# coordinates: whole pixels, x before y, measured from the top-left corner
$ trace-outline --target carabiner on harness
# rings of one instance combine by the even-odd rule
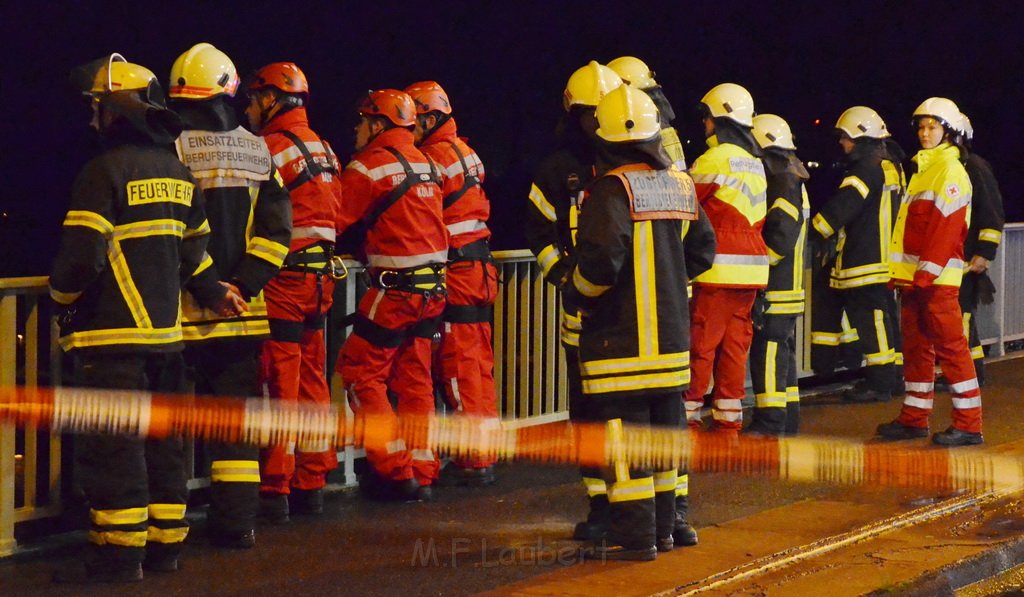
[[[329,262],[329,275],[335,280],[342,280],[348,277],[349,272],[343,258],[338,255],[334,255]]]

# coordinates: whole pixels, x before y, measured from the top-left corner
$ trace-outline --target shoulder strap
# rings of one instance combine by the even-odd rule
[[[290,191],[311,180],[324,172],[337,173],[333,166],[328,158],[328,166],[324,166],[318,163],[305,144],[297,135],[290,131],[286,130],[278,131],[291,141],[301,153],[306,164],[306,168],[293,180],[287,185],[287,189]],[[328,151],[325,145],[325,153]]]
[[[450,145],[456,154],[461,165],[464,175],[464,184],[459,190],[444,198],[443,203],[443,208],[447,209],[453,205],[460,199],[471,189],[481,185],[481,181],[477,175],[470,175],[468,168],[463,155],[454,141],[449,141]]]
[[[400,199],[415,184],[422,182],[437,182],[433,175],[429,175],[426,180],[421,181],[404,156],[394,148],[385,146],[384,149],[391,153],[402,166],[406,175],[404,179],[400,184],[393,188],[391,192],[378,202],[374,207],[363,219],[366,225],[367,229],[371,229],[382,214]]]

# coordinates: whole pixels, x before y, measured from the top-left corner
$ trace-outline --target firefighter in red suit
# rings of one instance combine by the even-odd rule
[[[356,154],[341,174],[343,194],[337,227],[345,239],[353,237],[351,230],[365,230],[365,240],[358,243],[367,265],[368,292],[360,299],[352,333],[342,347],[337,368],[344,381],[350,404],[355,412],[388,417],[395,416],[387,392],[396,395],[398,415],[427,416],[435,411],[431,367],[432,338],[439,328],[445,305],[445,263],[448,257],[448,233],[442,217],[442,193],[430,161],[414,146],[415,105],[411,97],[402,91],[388,89],[370,92],[359,108],[360,120],[356,128]],[[439,462],[431,450],[409,446],[401,437],[382,447],[367,446],[367,458],[374,471],[363,477],[364,487],[377,497],[430,500],[431,487],[439,472]]]
[[[713,429],[734,433],[742,426],[741,402],[745,395],[746,364],[753,336],[751,310],[758,290],[767,286],[769,269],[768,251],[761,234],[766,214],[766,195],[767,181],[758,146],[752,134],[753,100],[747,90],[736,84],[724,83],[710,90],[702,100],[703,121],[709,149],[694,162],[690,172],[696,185],[697,196],[715,230],[718,248],[711,269],[694,278],[691,308],[691,359],[692,381],[685,394],[686,417],[690,427],[701,428],[700,410],[713,373],[714,380]]]
[[[482,187],[485,174],[484,167],[477,153],[459,136],[447,94],[437,82],[425,81],[411,85],[405,90],[416,103],[417,119],[415,134],[419,148],[436,165],[443,194],[443,219],[449,235],[449,250],[446,278],[447,304],[443,318],[439,364],[440,373],[448,403],[457,414],[478,418],[481,425],[498,425],[497,401],[493,375],[493,356],[491,323],[493,306],[497,293],[497,272],[487,243],[491,233],[486,223],[490,213],[490,203]],[[482,486],[494,483],[494,458],[472,456],[455,460],[442,470],[441,481],[446,484],[465,486]]]
[[[890,253],[890,275],[901,296],[901,325],[904,338],[904,368],[906,395],[902,409],[896,420],[878,426],[877,433],[888,440],[927,437],[933,404],[936,358],[949,382],[953,405],[952,426],[931,436],[934,443],[949,446],[972,445],[983,443],[981,393],[967,340],[963,333],[958,294],[964,270],[964,244],[971,215],[973,187],[961,160],[958,107],[947,98],[929,98],[915,110],[914,119],[922,149],[913,158],[918,169],[909,182],[894,229]]]
[[[275,165],[290,193],[293,218],[290,248],[281,271],[264,289],[272,338],[263,345],[263,359],[271,396],[283,400],[329,406],[330,391],[325,374],[324,320],[332,302],[334,282],[330,275],[330,261],[334,249],[336,212],[341,193],[339,176],[341,168],[329,144],[310,129],[306,109],[310,90],[304,73],[292,62],[271,63],[257,71],[247,86],[249,102],[246,112],[251,128],[266,140]],[[288,521],[290,493],[292,511],[321,514],[326,473],[338,466],[333,445],[274,445],[261,453],[261,511],[272,522]]]

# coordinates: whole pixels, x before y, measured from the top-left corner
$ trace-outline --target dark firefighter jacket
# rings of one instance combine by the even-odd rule
[[[973,188],[971,219],[964,247],[965,260],[969,263],[972,257],[977,255],[989,260],[994,260],[1001,241],[1005,218],[1002,196],[990,164],[983,158],[973,153],[969,153],[964,163]]]
[[[186,129],[176,142],[179,157],[190,169],[203,190],[211,233],[207,257],[199,267],[182,298],[182,326],[185,342],[232,337],[269,337],[269,326],[262,288],[279,270],[288,253],[291,234],[291,204],[281,178],[274,167],[265,141],[240,127],[232,109],[220,98],[199,102],[180,102],[175,106],[185,121]],[[208,308],[220,285],[218,281],[234,282],[247,299],[249,311],[236,317],[222,317]]]
[[[886,284],[889,280],[889,247],[894,223],[906,185],[902,171],[889,157],[882,142],[868,140],[857,144],[848,157],[848,165],[838,189],[812,220],[813,227],[822,238],[828,239],[837,234],[837,256],[830,275],[830,286],[839,290],[873,284]]]
[[[169,147],[182,125],[174,114],[142,103],[134,92],[115,92],[102,99],[104,108],[140,117],[119,119],[102,139],[108,149],[85,166],[74,183],[70,208],[63,223],[60,247],[49,281],[51,297],[68,308],[61,319],[61,346],[66,350],[79,349],[114,352],[165,352],[181,350],[182,331],[179,319],[179,297],[182,282],[201,262],[209,231],[203,208],[203,195],[187,168],[183,166]]]
[[[580,362],[584,393],[591,396],[609,395],[624,396],[680,391],[689,383],[689,316],[687,294],[688,276],[710,269],[715,251],[714,231],[698,204],[692,179],[685,173],[671,168],[658,136],[655,157],[645,156],[638,145],[610,148],[619,159],[608,163],[615,168],[592,185],[581,214],[577,248],[577,262],[570,293],[577,293],[584,317],[580,339]],[[637,177],[645,178],[644,188],[659,188],[661,201],[653,202],[635,181]],[[643,206],[657,203],[657,211]]]
[[[768,209],[762,234],[769,251],[769,277],[766,295],[766,313],[773,315],[797,315],[803,313],[805,299],[804,284],[804,262],[809,204],[805,183],[809,176],[802,163],[791,150],[766,149],[763,159],[766,166]]]

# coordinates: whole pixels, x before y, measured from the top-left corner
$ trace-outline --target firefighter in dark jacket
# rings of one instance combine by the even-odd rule
[[[984,355],[979,336],[975,316],[979,304],[990,304],[994,299],[995,287],[987,272],[991,261],[995,259],[1002,238],[1005,216],[1001,192],[989,162],[974,152],[972,147],[973,129],[967,115],[961,114],[961,129],[966,149],[963,162],[973,188],[971,216],[967,237],[964,243],[964,253],[967,266],[960,288],[959,299],[979,386],[985,384]]]
[[[60,247],[49,281],[51,297],[62,307],[60,344],[74,356],[74,383],[87,387],[174,393],[183,391],[182,332],[178,318],[180,285],[201,262],[209,231],[203,208],[203,196],[194,179],[169,147],[182,128],[181,120],[164,106],[162,89],[151,71],[114,54],[74,69],[71,82],[92,100],[92,127],[98,131],[104,152],[85,166],[74,183],[70,208],[63,223]],[[181,547],[189,528],[184,518],[188,492],[182,438],[146,440],[108,435],[78,437],[76,449],[83,487],[90,506],[89,548],[84,569],[59,569],[55,582],[128,582],[141,580],[143,559],[148,570],[176,571]]]
[[[607,421],[611,441],[621,440],[622,424],[657,425],[678,428],[682,422],[681,392],[689,382],[689,318],[686,291],[688,272],[710,268],[715,248],[710,225],[698,207],[692,178],[673,167],[661,144],[659,118],[655,103],[643,92],[624,85],[609,93],[597,107],[598,162],[609,170],[592,184],[581,215],[577,241],[577,264],[567,294],[575,295],[581,313],[580,364],[584,396],[600,419]],[[609,537],[585,552],[585,557],[604,560],[653,560],[659,551],[669,551],[674,547],[676,470],[646,470],[620,462],[603,471],[609,499]]]
[[[658,109],[660,122],[662,143],[667,153],[677,168],[684,171],[687,168],[683,146],[677,132],[671,122],[675,119],[675,113],[662,88],[655,79],[655,74],[644,61],[632,56],[622,56],[609,62],[608,67],[614,71],[622,78],[623,82],[643,91],[653,100]]]
[[[563,106],[566,112],[559,124],[560,147],[543,159],[535,175],[530,191],[527,208],[526,231],[527,244],[535,256],[546,280],[561,291],[571,284],[571,274],[576,262],[574,249],[580,202],[585,187],[593,180],[595,173],[594,141],[597,124],[593,111],[605,94],[622,84],[621,78],[609,68],[592,61],[570,75],[563,94]],[[566,360],[567,388],[570,418],[574,421],[594,421],[582,397],[578,367],[579,319],[576,307],[563,292],[560,337]],[[598,468],[580,467],[589,503],[588,519],[577,524],[572,537],[582,541],[602,538],[607,532],[607,496],[605,484]]]
[[[240,82],[231,59],[211,45],[201,42],[181,55],[171,68],[169,95],[187,127],[176,142],[179,156],[198,180],[206,198],[211,231],[207,262],[203,262],[182,298],[183,333],[187,344],[186,359],[194,375],[195,391],[202,394],[251,397],[261,395],[258,383],[259,350],[270,331],[262,289],[277,273],[287,255],[291,232],[291,203],[264,140],[241,127],[229,102]],[[211,468],[211,503],[207,527],[212,543],[231,548],[251,548],[255,543],[254,522],[259,506],[259,467],[256,447],[215,442],[208,445]],[[237,313],[226,315],[209,310],[209,292],[225,286],[244,299]]]
[[[837,191],[814,217],[812,224],[819,242],[838,237],[837,254],[831,269],[829,287],[835,291],[833,303],[841,304],[858,338],[857,343],[865,361],[864,381],[844,393],[844,399],[856,402],[887,401],[902,382],[902,356],[894,293],[889,287],[889,245],[896,214],[906,185],[900,162],[902,153],[892,141],[883,121],[873,109],[856,105],[842,113],[836,125],[840,145],[846,155],[847,166]],[[815,334],[812,341],[820,351],[839,344],[841,333],[838,309],[829,317],[824,313],[814,321]]]
[[[766,190],[769,206],[762,234],[769,251],[769,281],[764,297],[755,302],[754,336],[751,348],[750,366],[755,398],[752,422],[746,431],[772,435],[795,434],[799,427],[799,395],[796,353],[796,319],[804,312],[805,300],[803,282],[807,224],[809,205],[805,184],[809,176],[803,164],[795,155],[796,146],[788,123],[777,115],[765,114],[753,117],[753,135],[762,149],[768,185]]]

